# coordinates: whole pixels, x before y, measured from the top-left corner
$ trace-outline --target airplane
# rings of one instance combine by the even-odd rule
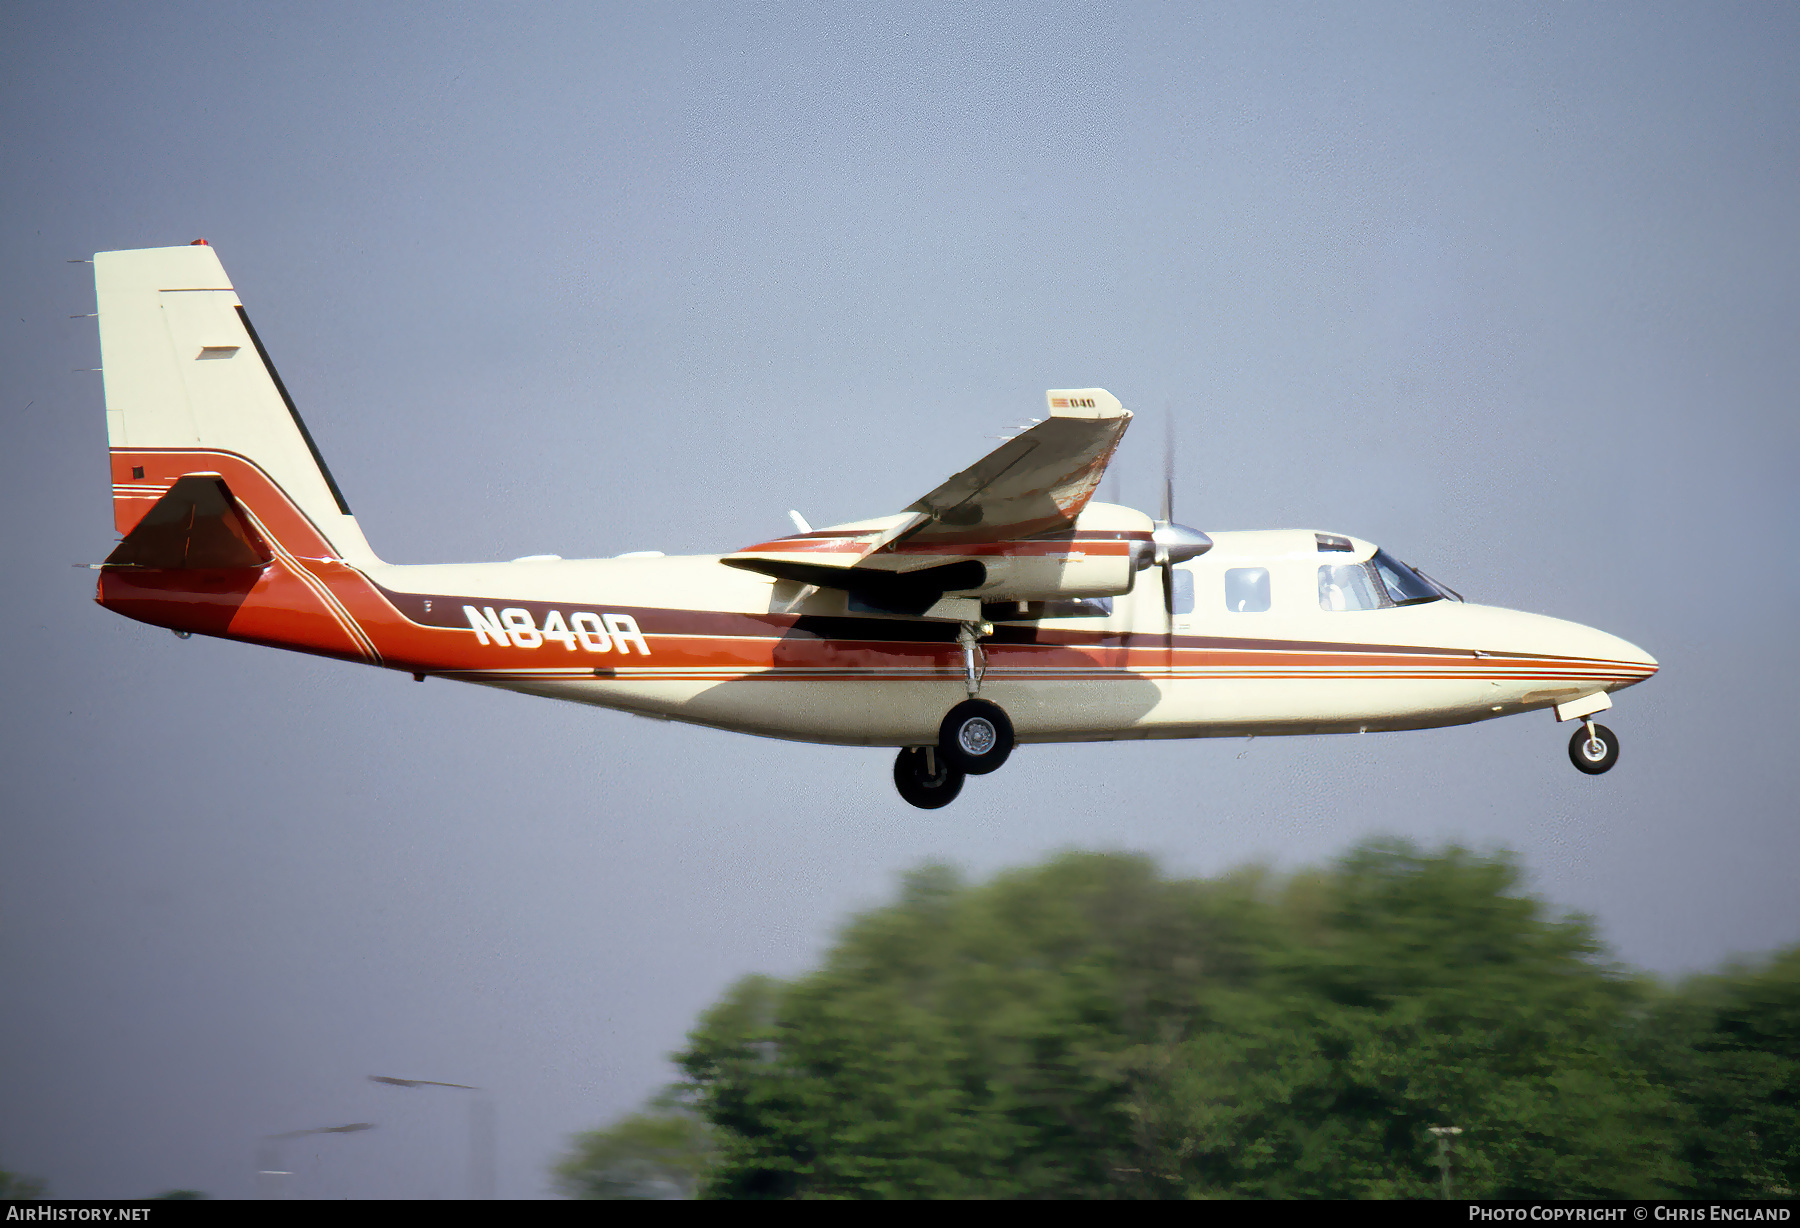
[[[1573,622],[1476,604],[1367,540],[1314,529],[1205,533],[1174,522],[1167,481],[1159,517],[1092,498],[1132,415],[1101,388],[1051,390],[1045,416],[898,513],[815,530],[794,512],[795,532],[720,554],[392,565],[374,555],[210,244],[191,245],[96,253],[94,263],[118,545],[98,569],[98,604],[176,634],[226,638],[635,713],[780,739],[897,749],[892,779],[905,802],[930,810],[952,802],[969,776],[994,773],[1018,744],[1392,731],[1450,726],[1545,709],[1574,727],[1568,754],[1577,770],[1599,776],[1617,763],[1619,739],[1593,717],[1612,706],[1611,694],[1654,675],[1658,662],[1628,641]]]

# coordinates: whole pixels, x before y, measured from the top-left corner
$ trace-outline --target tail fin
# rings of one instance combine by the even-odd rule
[[[94,260],[117,529],[127,535],[184,475],[199,473],[231,476],[231,490],[255,516],[271,526],[305,526],[318,541],[288,543],[302,552],[320,548],[354,565],[377,562],[210,246],[200,245],[97,253]]]

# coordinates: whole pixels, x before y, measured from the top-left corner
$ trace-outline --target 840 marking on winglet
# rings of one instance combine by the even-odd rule
[[[611,651],[615,645],[621,654],[629,655],[634,644],[641,655],[651,655],[647,641],[632,616],[623,614],[576,611],[566,618],[558,608],[549,610],[541,627],[537,625],[530,611],[519,607],[509,607],[496,612],[494,608],[464,605],[462,609],[479,643],[528,649],[540,648],[548,641],[559,641],[565,649],[601,653]]]

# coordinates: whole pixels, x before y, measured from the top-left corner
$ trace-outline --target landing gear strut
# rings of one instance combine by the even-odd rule
[[[1576,729],[1569,743],[1569,755],[1575,767],[1586,774],[1597,775],[1607,772],[1616,764],[1619,754],[1619,742],[1612,730],[1589,719],[1584,721],[1582,727]]]
[[[894,780],[902,798],[915,807],[930,809],[942,807],[957,797],[967,775],[985,775],[1004,765],[1015,744],[1015,730],[1006,712],[995,703],[977,698],[988,660],[980,640],[994,632],[991,623],[964,622],[956,638],[963,655],[965,685],[970,698],[952,708],[941,721],[937,745],[908,747],[900,751],[894,766]]]
[[[964,782],[965,773],[951,766],[935,747],[909,747],[899,751],[893,773],[896,785],[903,799],[913,806],[924,809],[942,808],[956,798]]]
[[[979,640],[993,633],[993,624],[964,622],[959,628],[957,642],[962,650],[964,661],[965,687],[971,700],[977,696],[987,667],[987,655]]]

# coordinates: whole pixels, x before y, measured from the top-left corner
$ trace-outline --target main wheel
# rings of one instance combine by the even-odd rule
[[[965,774],[949,764],[941,754],[928,755],[925,747],[909,747],[901,750],[896,758],[893,773],[896,786],[903,799],[915,807],[926,809],[941,808],[955,799],[964,783]]]
[[[1616,764],[1619,754],[1619,742],[1615,734],[1606,725],[1594,724],[1592,739],[1585,725],[1576,729],[1569,743],[1569,755],[1574,766],[1582,772],[1592,775],[1604,774]]]
[[[980,775],[994,772],[1007,760],[1014,745],[1014,731],[1010,720],[998,705],[978,699],[970,699],[952,708],[941,723],[938,748],[940,755],[954,767],[969,774]]]

